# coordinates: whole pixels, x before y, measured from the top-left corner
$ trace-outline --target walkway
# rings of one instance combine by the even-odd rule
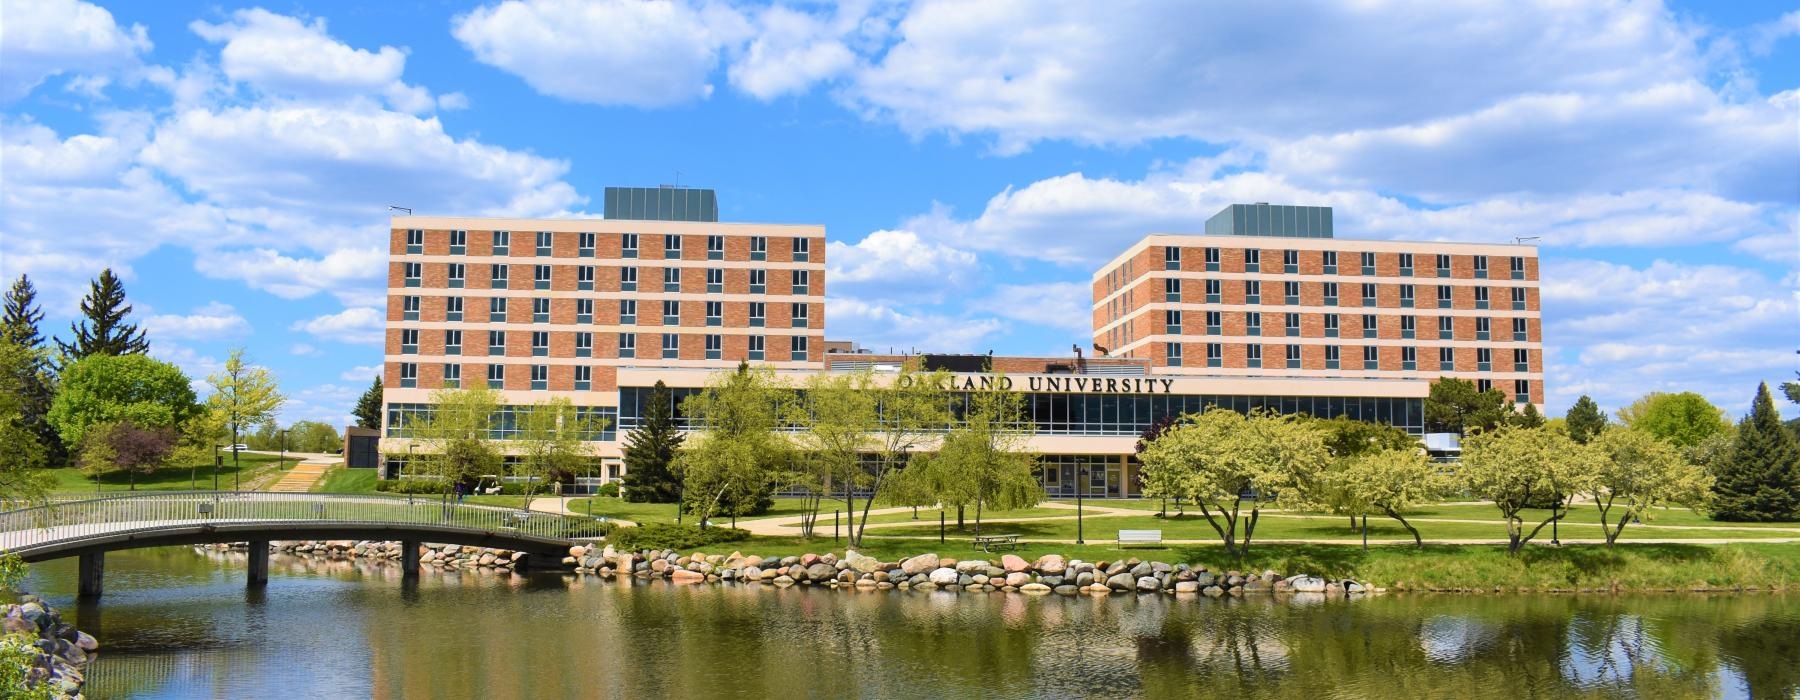
[[[308,460],[300,463],[283,473],[280,479],[268,488],[269,492],[302,493],[308,492],[336,465],[328,462]]]
[[[535,497],[528,503],[528,509],[535,512],[574,516],[587,517],[586,513],[569,509],[566,504],[570,497]],[[625,527],[633,527],[638,524],[632,521],[616,518],[608,518],[604,516],[596,516],[614,524]]]

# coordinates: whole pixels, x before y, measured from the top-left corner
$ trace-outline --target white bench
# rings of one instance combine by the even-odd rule
[[[1147,545],[1160,546],[1162,542],[1162,530],[1119,530],[1117,540],[1119,547],[1123,548],[1129,545]]]

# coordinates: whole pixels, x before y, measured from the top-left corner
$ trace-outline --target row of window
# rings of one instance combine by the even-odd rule
[[[1174,335],[1183,334],[1191,328],[1184,322],[1190,317],[1186,312],[1177,309],[1164,310],[1164,333]],[[1256,336],[1263,335],[1263,312],[1232,312],[1242,318],[1244,325],[1243,335]],[[1281,319],[1283,335],[1290,337],[1302,336],[1302,314],[1298,313],[1270,314]],[[1201,314],[1204,331],[1203,335],[1222,335],[1225,312],[1206,311]],[[1494,318],[1475,317],[1475,340],[1501,340],[1492,331]],[[1379,315],[1363,313],[1360,317],[1361,338],[1378,338]],[[1417,337],[1418,316],[1402,315],[1398,317],[1400,338],[1412,339]],[[1340,337],[1340,315],[1336,313],[1322,314],[1322,337]],[[1528,341],[1528,319],[1523,317],[1510,318],[1511,341]],[[1437,339],[1454,339],[1454,316],[1436,316]]]
[[[1320,257],[1321,274],[1339,274],[1339,250],[1316,251]],[[1243,249],[1243,272],[1262,272],[1262,249]],[[1283,250],[1280,272],[1290,274],[1300,273],[1300,250]],[[1184,248],[1177,246],[1164,246],[1164,270],[1180,270]],[[1364,251],[1358,254],[1358,270],[1361,275],[1371,276],[1376,274],[1377,253]],[[1208,247],[1203,249],[1205,271],[1221,271],[1221,248]],[[1475,279],[1489,278],[1489,255],[1472,255],[1472,274]],[[1507,259],[1511,279],[1520,280],[1526,279],[1526,257],[1514,256]],[[1435,277],[1448,277],[1452,276],[1452,256],[1448,254],[1435,254]],[[1412,277],[1415,273],[1415,255],[1411,253],[1398,253],[1398,275]]]
[[[508,332],[503,330],[488,330],[486,334],[486,357],[502,357],[507,355]],[[463,356],[464,342],[464,330],[442,330],[444,356]],[[573,332],[573,357],[594,357],[595,334],[591,332]],[[530,357],[550,357],[551,332],[533,331],[530,335]],[[401,329],[399,354],[406,355],[419,355],[421,330],[416,329]],[[636,333],[619,333],[619,358],[635,357]],[[706,334],[707,359],[721,359],[714,354],[720,347],[722,335]],[[748,359],[762,359],[763,335],[751,335],[749,343],[752,354]],[[664,333],[664,357],[675,357],[667,353],[678,348],[679,333]],[[804,336],[791,336],[799,341],[793,347],[803,353],[806,345]]]
[[[618,411],[617,407],[576,406],[576,418],[587,428],[577,433],[582,441],[612,441],[618,438]],[[386,406],[386,436],[391,437],[410,437],[409,426],[423,424],[431,419],[435,412],[435,405],[418,403],[393,403]],[[498,408],[489,418],[489,439],[506,440],[519,438],[523,431],[525,414],[535,407],[528,405],[505,405]]]
[[[1380,370],[1380,346],[1361,346],[1361,367],[1365,370]],[[1437,351],[1438,361],[1437,371],[1456,371],[1456,347],[1438,347]],[[1347,369],[1341,361],[1342,346],[1324,345],[1323,349],[1325,369]],[[1207,343],[1205,347],[1205,367],[1223,367],[1223,343]],[[1302,356],[1304,345],[1285,345],[1285,369],[1303,369]],[[1166,365],[1174,367],[1184,366],[1183,343],[1165,343]],[[1412,371],[1419,370],[1418,348],[1404,345],[1401,349],[1401,370]],[[1263,345],[1244,345],[1246,368],[1263,368]],[[1530,354],[1527,348],[1514,348],[1512,352],[1513,372],[1530,372]],[[1494,371],[1493,348],[1474,348],[1477,362],[1476,371]]]
[[[588,232],[577,233],[540,231],[535,234],[533,253],[538,256],[553,256],[554,240],[557,235],[577,237],[577,257],[596,257],[599,234]],[[502,256],[512,254],[512,231],[490,231],[491,255]],[[612,234],[618,236],[621,258],[639,258],[640,235],[635,233]],[[452,229],[448,234],[449,255],[462,255],[468,252],[469,231]],[[678,259],[682,257],[684,236],[676,234],[664,234],[662,256],[666,259]],[[725,235],[706,235],[706,259],[723,260],[725,255]],[[423,254],[425,230],[410,229],[405,232],[405,253],[410,254]],[[811,238],[794,237],[790,239],[792,261],[805,262],[809,260]],[[767,236],[750,236],[749,260],[767,260],[768,240]]]
[[[616,357],[622,359],[638,358],[637,333],[619,333]],[[788,339],[790,361],[803,362],[809,358],[809,337],[793,336]],[[680,359],[680,334],[661,334],[660,358],[665,359]],[[759,335],[748,336],[745,360],[762,362],[766,354],[766,337]],[[401,388],[417,388],[419,362],[401,362],[399,366]],[[723,335],[707,334],[704,338],[704,358],[710,360],[723,359]],[[530,365],[530,389],[535,390],[548,390],[549,365]],[[488,364],[486,372],[487,387],[504,389],[507,364]],[[462,364],[447,363],[443,365],[445,387],[459,387],[462,379]],[[591,386],[592,366],[575,366],[574,390],[589,390]],[[532,356],[546,356],[548,352],[547,340],[541,354],[534,341]],[[491,356],[504,355],[504,345],[489,347]],[[587,347],[588,354],[579,354],[579,345],[577,357],[591,357],[592,343],[590,336]]]
[[[487,323],[509,322],[509,300],[505,297],[489,297],[487,301]],[[636,325],[638,317],[639,299],[616,300],[618,323],[622,325]],[[464,297],[445,297],[445,322],[475,321],[467,317]],[[747,324],[751,327],[765,327],[768,307],[767,302],[732,302],[745,304]],[[789,303],[789,321],[792,328],[810,327],[810,302]],[[552,300],[548,298],[532,298],[530,323],[550,323]],[[595,299],[575,299],[575,324],[595,323]],[[676,300],[662,300],[662,325],[681,325],[681,309],[684,302]],[[421,319],[422,296],[404,296],[401,300],[403,321],[417,321]],[[705,326],[722,326],[726,302],[705,301]],[[516,319],[522,324],[526,319]]]
[[[1164,281],[1164,302],[1183,302],[1186,283],[1194,281],[1167,277]],[[1239,282],[1245,304],[1262,304],[1264,298],[1262,281],[1244,280]],[[1302,282],[1286,281],[1281,284],[1281,305],[1301,305]],[[1338,306],[1340,301],[1340,284],[1336,282],[1321,282],[1320,287],[1322,306]],[[1417,306],[1417,284],[1398,284],[1398,307],[1413,308]],[[1222,303],[1224,280],[1206,279],[1204,283],[1204,303]],[[1455,287],[1451,285],[1435,285],[1435,308],[1451,308]],[[1361,306],[1377,306],[1379,285],[1372,283],[1362,283],[1359,290]],[[1526,310],[1528,306],[1528,292],[1526,287],[1511,287],[1508,295],[1513,310]],[[1490,287],[1476,285],[1473,289],[1475,309],[1488,309],[1493,295]],[[1123,297],[1113,299],[1119,305],[1114,314],[1123,314],[1126,310]]]
[[[510,289],[511,268],[525,265],[490,264],[488,281],[488,289]],[[461,263],[446,263],[446,288],[468,288],[468,265]],[[539,290],[553,289],[555,265],[532,265],[532,288]],[[574,266],[577,291],[591,291],[596,289],[597,266]],[[810,291],[811,270],[791,270],[788,281],[791,295],[807,295]],[[423,287],[423,263],[407,262],[402,264],[403,286],[412,288]],[[668,267],[661,269],[662,290],[666,292],[680,292],[684,268]],[[639,291],[639,267],[627,266],[619,268],[619,291]],[[704,270],[707,293],[720,293],[724,292],[726,271],[721,268],[709,268]],[[747,270],[749,293],[759,294],[767,293],[768,270],[760,269]]]

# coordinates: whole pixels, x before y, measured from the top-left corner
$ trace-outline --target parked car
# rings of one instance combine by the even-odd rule
[[[248,451],[250,448],[245,444],[239,444],[231,445],[227,450],[234,452]]]

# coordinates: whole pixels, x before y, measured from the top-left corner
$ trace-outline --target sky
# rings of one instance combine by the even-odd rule
[[[1094,268],[1149,232],[1199,232],[1208,216],[1232,201],[1333,206],[1339,238],[1509,242],[1530,236],[1541,246],[1548,410],[1558,416],[1583,393],[1613,410],[1650,391],[1699,391],[1735,416],[1747,410],[1757,382],[1794,380],[1800,346],[1800,10],[1781,2],[1073,2],[1022,0],[754,4],[723,1],[271,2],[0,0],[0,274],[33,278],[48,316],[45,333],[65,337],[90,280],[108,265],[121,275],[155,354],[201,381],[235,346],[274,371],[290,399],[281,419],[341,423],[380,367],[389,205],[425,214],[598,217],[606,185],[714,187],[724,221],[824,224],[828,230],[828,335],[876,349],[1061,355],[1089,340],[1089,278]]]

